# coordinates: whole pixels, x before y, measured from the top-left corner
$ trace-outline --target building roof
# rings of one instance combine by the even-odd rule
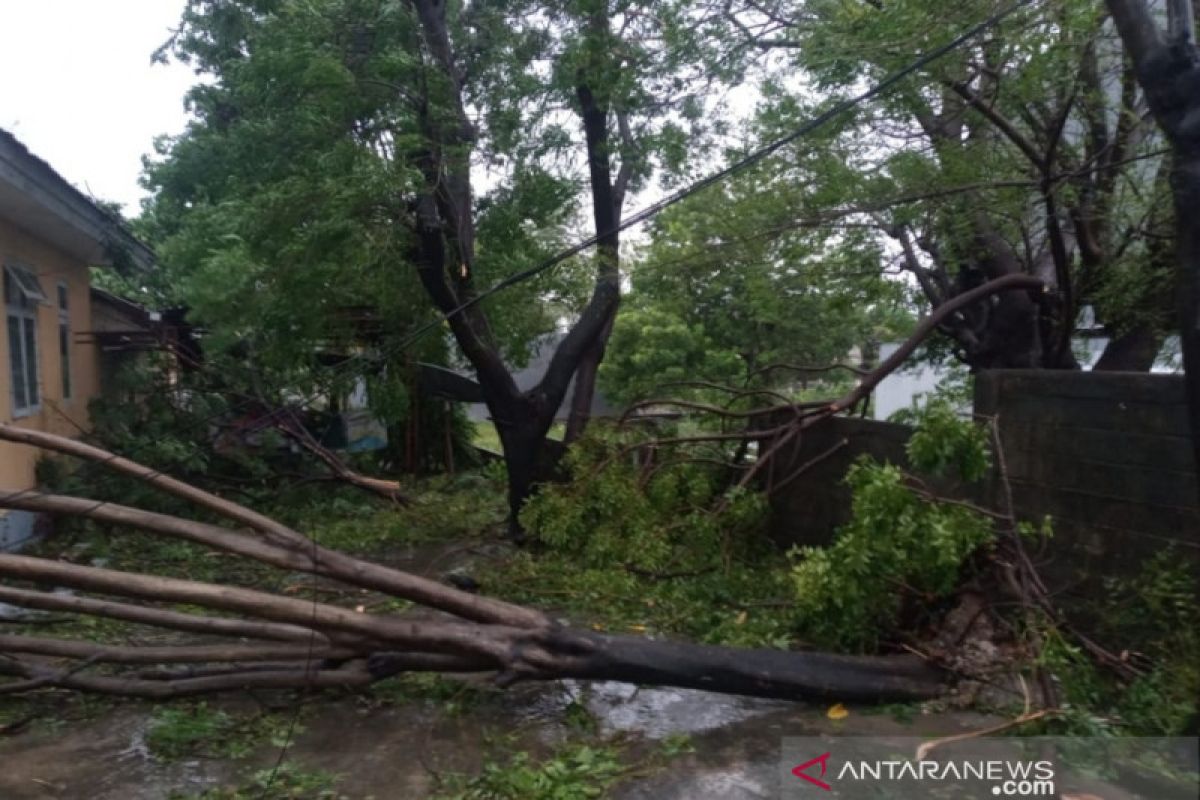
[[[74,187],[45,161],[34,155],[9,132],[0,128],[0,216],[89,264],[106,264],[143,270],[153,269],[155,261],[153,251],[130,232],[122,220]]]

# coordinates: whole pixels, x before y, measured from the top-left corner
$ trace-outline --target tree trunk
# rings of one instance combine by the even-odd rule
[[[524,542],[524,532],[520,522],[519,515],[525,503],[532,495],[536,484],[545,477],[541,471],[546,435],[551,423],[541,418],[525,403],[514,403],[497,407],[505,409],[492,415],[501,441],[507,473],[507,485],[509,509],[508,528],[509,539],[519,544]]]
[[[614,319],[610,320],[600,337],[585,354],[576,372],[569,416],[564,434],[564,443],[570,444],[576,441],[582,436],[591,420],[591,414],[595,399],[598,368],[603,359]]]
[[[1177,276],[1177,311],[1179,315],[1180,335],[1196,470],[1200,479],[1200,225],[1196,224],[1195,210],[1200,208],[1200,130],[1196,130],[1196,142],[1189,150],[1177,153],[1172,178],[1177,224],[1177,243],[1179,264]],[[1195,102],[1196,125],[1200,129],[1200,97]]]
[[[576,88],[587,148],[595,230],[598,238],[596,276],[597,283],[619,286],[619,224],[622,190],[618,192],[613,182],[611,155],[608,132],[608,104],[602,97],[598,98],[584,78]],[[564,438],[567,445],[577,440],[583,433],[590,419],[595,392],[597,375],[615,319],[618,306],[614,302],[599,333],[581,357],[575,372],[574,392]],[[608,17],[602,12],[592,17],[590,24],[599,35],[608,35]]]
[[[563,629],[541,643],[553,657],[545,663],[550,669],[533,679],[574,679],[624,682],[645,685],[671,686],[723,693],[793,700],[823,698],[862,702],[930,699],[946,692],[945,675],[918,658],[903,656],[844,656],[820,653],[773,650],[755,650],[589,633]],[[386,654],[371,660],[372,673],[384,678],[403,669],[403,660],[393,664]]]
[[[1177,261],[1176,305],[1197,477],[1200,481],[1200,227],[1196,223],[1196,209],[1200,207],[1200,49],[1196,44],[1194,9],[1188,0],[1167,0],[1169,35],[1165,37],[1145,0],[1106,0],[1107,6],[1131,60],[1151,111],[1172,145],[1173,161],[1171,184],[1175,208]]]
[[[585,66],[577,78],[586,139],[596,227],[600,237],[595,287],[580,317],[556,349],[542,381],[529,391],[520,392],[496,345],[484,310],[474,302],[474,208],[470,175],[473,127],[465,111],[462,84],[446,19],[447,5],[433,0],[413,0],[422,34],[432,56],[431,65],[449,89],[449,99],[436,109],[434,98],[426,97],[421,122],[428,144],[418,158],[427,186],[416,204],[418,276],[435,306],[446,316],[451,331],[477,375],[479,386],[498,427],[509,473],[510,531],[520,539],[519,510],[536,485],[546,435],[573,377],[590,358],[598,365],[605,339],[619,302],[617,210],[607,138],[609,122],[606,105],[596,102],[586,84],[590,77]],[[582,382],[594,387],[594,366],[583,369]],[[607,26],[606,12],[599,12],[598,21]]]

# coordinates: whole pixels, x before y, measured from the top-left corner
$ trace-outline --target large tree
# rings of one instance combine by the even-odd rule
[[[1012,273],[1041,276],[1051,289],[1042,296],[1012,294],[958,316],[944,329],[957,355],[973,367],[1077,367],[1070,343],[1083,306],[1091,306],[1112,339],[1099,364],[1100,368],[1149,369],[1174,321],[1169,296],[1170,257],[1163,233],[1171,218],[1161,144],[1145,114],[1145,100],[1101,10],[1092,0],[1070,0],[1030,5],[919,72],[894,91],[844,117],[839,128],[797,150],[771,188],[789,192],[778,226],[821,224],[833,229],[872,227],[894,263],[907,270],[933,307],[985,280]],[[945,3],[934,1],[844,3],[817,0],[732,3],[729,12],[747,44],[785,63],[768,86],[770,100],[760,122],[769,131],[820,108],[830,90],[892,72],[907,64],[914,49],[929,51],[998,9],[992,2]]]
[[[1200,205],[1200,51],[1196,36],[1196,8],[1190,0],[1166,0],[1168,29],[1164,33],[1144,0],[1105,0],[1146,94],[1149,107],[1172,146],[1171,183],[1176,216],[1176,250],[1177,254],[1176,301],[1188,396],[1190,421],[1198,475],[1200,471],[1200,225],[1196,224],[1196,210]]]
[[[779,196],[760,189],[777,165],[768,163],[709,190],[660,216],[653,227],[650,241],[631,269],[630,289],[601,375],[606,396],[623,402],[721,391],[711,384],[747,390],[787,389],[806,379],[831,375],[822,368],[845,361],[856,345],[868,360],[881,342],[901,338],[912,329],[907,287],[877,269],[882,254],[865,232],[849,230],[835,245],[822,229],[778,230]],[[760,405],[778,403],[778,395],[765,393],[750,397]]]
[[[705,57],[717,49],[705,15],[686,0],[643,2],[596,0],[515,3],[358,0],[191,0],[170,50],[207,78],[190,95],[195,120],[184,135],[166,143],[147,180],[156,193],[148,216],[200,319],[270,341],[261,345],[303,359],[320,339],[345,328],[347,308],[366,306],[388,336],[377,344],[383,368],[393,370],[416,357],[412,333],[430,319],[430,304],[443,315],[498,428],[509,473],[512,519],[537,480],[544,439],[573,379],[577,388],[567,434],[577,436],[586,424],[595,377],[621,296],[619,224],[626,197],[661,167],[677,170],[686,160],[691,133],[701,125],[704,87],[734,71],[733,60]],[[479,290],[539,261],[564,241],[580,194],[590,199],[591,227],[600,238],[593,259],[567,265],[566,274],[507,290],[499,299],[477,302]],[[520,361],[534,335],[565,319],[571,323],[537,386],[518,389],[508,365]],[[590,290],[574,279],[590,269]]]

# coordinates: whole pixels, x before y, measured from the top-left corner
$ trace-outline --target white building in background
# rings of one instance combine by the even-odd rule
[[[936,390],[939,384],[951,374],[951,367],[917,363],[912,366],[895,372],[883,380],[874,392],[872,400],[872,418],[885,421],[895,412],[911,407],[920,397]],[[1099,358],[1109,341],[1106,336],[1077,337],[1073,342],[1074,353],[1082,368],[1089,371]],[[1173,336],[1167,338],[1156,362],[1151,371],[1155,373],[1176,374],[1182,372],[1178,338]],[[900,346],[900,342],[881,344],[879,356],[880,361],[886,359]]]

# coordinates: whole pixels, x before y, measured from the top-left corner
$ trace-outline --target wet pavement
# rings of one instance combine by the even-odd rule
[[[969,712],[920,716],[908,723],[852,707],[846,720],[829,721],[824,708],[685,690],[635,687],[611,682],[588,685],[567,681],[517,687],[450,715],[436,702],[417,701],[393,706],[369,707],[350,699],[316,704],[304,714],[303,729],[296,735],[287,760],[306,769],[322,769],[339,775],[338,790],[352,800],[404,800],[431,796],[440,774],[477,771],[482,761],[502,756],[505,747],[546,753],[567,734],[566,711],[572,701],[588,708],[601,734],[624,734],[638,748],[679,733],[689,735],[693,751],[670,760],[665,769],[619,786],[611,796],[617,800],[754,800],[774,797],[781,737],[824,734],[945,735],[986,727],[989,719]],[[0,741],[0,800],[166,800],[172,793],[195,794],[214,786],[235,784],[276,761],[279,751],[267,745],[243,760],[197,759],[162,761],[153,757],[144,745],[149,716],[148,706],[120,708],[93,722],[58,730],[37,729]]]
[[[654,748],[666,737],[687,735],[692,751],[674,758],[658,772],[620,785],[608,796],[616,800],[752,800],[775,797],[781,737],[826,734],[938,736],[985,728],[993,719],[965,712],[918,716],[910,723],[899,723],[887,715],[852,706],[846,720],[828,720],[824,707],[668,688],[639,688],[628,684],[560,682],[516,686],[503,693],[492,693],[452,715],[437,701],[414,700],[394,705],[368,704],[352,697],[311,703],[286,755],[287,761],[305,770],[324,770],[339,776],[337,791],[351,800],[417,800],[433,795],[440,775],[472,772],[511,749],[545,754],[570,734],[568,710],[573,703],[587,708],[600,734],[624,736],[633,751]],[[266,744],[241,760],[198,758],[166,761],[153,757],[145,742],[152,712],[149,704],[129,703],[87,723],[36,726],[18,735],[0,738],[0,800],[163,800],[196,795],[211,787],[235,785],[279,761],[280,749]],[[415,546],[390,554],[388,564],[435,577],[497,552],[496,547],[437,544]],[[253,700],[221,701],[253,710]]]

